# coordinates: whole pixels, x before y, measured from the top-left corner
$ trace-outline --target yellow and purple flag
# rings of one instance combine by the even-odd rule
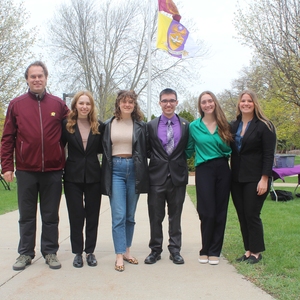
[[[157,43],[157,48],[162,49],[168,52],[169,54],[178,58],[187,58],[194,57],[199,49],[199,47],[190,36],[188,31],[185,26],[180,23],[173,18],[173,19],[160,12],[158,14],[158,20]],[[159,0],[159,4],[161,1]]]

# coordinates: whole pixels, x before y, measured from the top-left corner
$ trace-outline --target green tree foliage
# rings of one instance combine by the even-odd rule
[[[261,105],[266,115],[272,122],[275,125],[276,129],[278,143],[277,148],[277,152],[285,152],[288,150],[292,150],[296,148],[300,149],[300,134],[299,127],[300,129],[299,107],[294,104],[289,104],[281,99],[276,98],[266,101],[261,101]]]
[[[23,3],[17,4],[10,0],[0,0],[0,60],[0,105],[4,106],[13,98],[26,90],[26,87],[24,77],[25,66],[28,64],[28,60],[32,57],[30,50],[34,43],[34,38],[33,31],[27,28],[28,15],[23,5]]]
[[[191,122],[195,119],[193,115],[189,112],[185,110],[184,110],[180,112],[179,111],[178,115],[183,118],[187,120],[189,122]]]

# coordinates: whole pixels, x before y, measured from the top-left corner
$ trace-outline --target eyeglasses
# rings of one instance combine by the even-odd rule
[[[169,104],[174,104],[178,101],[174,99],[166,100],[168,99],[164,99],[159,101],[163,104],[171,103]]]

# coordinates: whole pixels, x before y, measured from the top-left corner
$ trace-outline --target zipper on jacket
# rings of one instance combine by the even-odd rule
[[[40,102],[41,100],[38,94],[36,96],[38,101],[39,113],[40,123],[41,133],[41,137],[42,153],[42,172],[44,172],[44,145],[43,134],[42,117],[41,110],[41,106]]]

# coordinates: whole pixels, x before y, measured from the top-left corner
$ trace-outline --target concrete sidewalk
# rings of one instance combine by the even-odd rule
[[[167,247],[167,239],[165,239],[162,259],[153,265],[145,265],[143,261],[150,251],[148,247],[149,237],[149,226],[146,195],[140,195],[136,216],[136,227],[132,249],[132,254],[140,261],[139,265],[131,265],[126,263],[124,272],[120,273],[114,270],[115,255],[112,243],[110,205],[107,197],[103,197],[101,208],[98,242],[95,254],[98,260],[98,267],[90,267],[85,263],[83,268],[77,269],[72,266],[74,256],[71,252],[69,237],[69,229],[68,218],[64,196],[62,199],[60,211],[60,247],[58,255],[63,267],[59,270],[52,270],[46,264],[39,251],[40,232],[38,230],[36,256],[32,264],[22,271],[17,272],[12,270],[12,266],[18,255],[17,251],[18,235],[18,211],[13,212],[0,216],[1,243],[0,248],[0,299],[18,300],[53,299],[128,299],[132,300],[157,299],[194,299],[251,300],[255,299],[264,300],[273,299],[270,295],[259,289],[236,272],[235,268],[222,257],[218,266],[200,265],[197,260],[200,247],[200,233],[198,216],[190,198],[186,195],[182,219],[183,244],[181,253],[185,260],[185,265],[175,265],[169,259]],[[167,237],[167,225],[165,220],[164,225],[165,237]]]

